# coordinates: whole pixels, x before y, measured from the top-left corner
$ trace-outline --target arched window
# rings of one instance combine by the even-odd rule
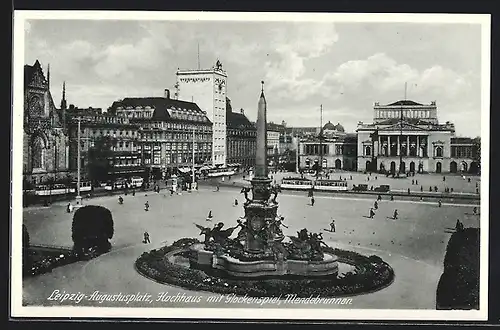
[[[367,156],[371,156],[371,148],[370,146],[366,146],[365,151],[365,155]]]
[[[32,146],[32,168],[43,168],[44,164],[44,143],[43,139],[39,136],[36,136],[33,141]]]
[[[443,148],[441,146],[437,146],[439,147],[436,147],[435,152],[436,157],[443,157]]]

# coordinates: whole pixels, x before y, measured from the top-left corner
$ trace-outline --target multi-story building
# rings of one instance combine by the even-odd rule
[[[208,118],[213,124],[212,144],[213,144],[211,161],[213,165],[227,165],[226,146],[226,125],[227,121],[226,116],[226,97],[227,73],[223,70],[220,61],[217,61],[216,65],[210,69],[202,70],[177,70],[176,98],[180,100],[190,101],[196,103],[206,114]]]
[[[50,91],[50,71],[47,67],[47,76],[44,75],[40,62],[36,60],[34,65],[24,65],[24,119],[23,142],[23,174],[25,185],[46,183],[67,176],[68,160],[67,132],[65,125],[65,110],[62,106],[60,110],[56,108]]]
[[[81,111],[68,116],[68,126],[70,142],[70,156],[69,167],[75,175],[78,167],[78,121],[80,121],[80,157],[81,177],[84,178],[94,179],[90,173],[91,159],[90,154],[91,148],[110,148],[107,150],[99,150],[100,154],[107,159],[108,165],[107,179],[112,180],[118,178],[127,178],[133,176],[139,176],[143,177],[145,174],[145,169],[142,162],[138,144],[139,136],[139,125],[130,122],[129,118],[118,117],[112,114],[94,114]]]
[[[323,128],[321,134],[316,135],[308,134],[301,138],[299,144],[299,168],[302,170],[312,169],[320,165],[323,170],[339,169],[346,170],[356,170],[357,162],[356,152],[357,146],[357,141],[356,134],[346,134],[343,127],[339,124],[334,126],[330,121]]]
[[[256,141],[256,129],[255,125],[251,123],[244,113],[242,108],[239,113],[232,111],[231,103],[229,99],[226,100],[227,110],[226,118],[227,122],[227,159],[228,165],[238,166],[242,168],[247,168],[255,165]]]
[[[127,118],[133,123],[139,126],[138,137],[138,151],[141,155],[142,162],[154,178],[162,178],[186,169],[193,165],[193,143],[194,145],[194,160],[197,165],[207,164],[211,163],[212,155],[212,123],[196,103],[183,101],[170,98],[169,90],[165,90],[165,97],[127,98],[114,102],[111,108],[117,117]]]
[[[381,105],[375,102],[373,123],[358,123],[357,131],[358,135],[358,170],[387,171],[394,173],[399,172],[433,172],[437,173],[457,171],[458,163],[463,164],[463,159],[454,160],[456,156],[452,155],[452,149],[456,151],[461,150],[460,140],[455,139],[455,126],[449,122],[442,124],[438,121],[436,101],[429,104],[422,104],[408,100],[402,100],[386,105]],[[466,162],[468,168],[470,169],[473,158]],[[473,163],[472,168],[479,168],[478,163]]]

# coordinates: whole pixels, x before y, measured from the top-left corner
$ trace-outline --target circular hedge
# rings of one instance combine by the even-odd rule
[[[299,298],[306,298],[311,296],[332,297],[346,296],[374,292],[386,287],[394,281],[394,270],[379,257],[374,255],[367,257],[355,252],[333,248],[325,248],[325,251],[336,255],[339,262],[349,264],[355,267],[354,271],[345,273],[340,277],[335,276],[318,278],[299,278],[283,279],[277,278],[261,279],[237,279],[218,277],[199,270],[185,267],[171,262],[166,258],[167,254],[184,254],[192,244],[201,243],[196,238],[182,238],[171,245],[144,253],[135,261],[135,269],[142,275],[160,283],[183,287],[190,290],[205,291],[222,294],[234,294],[243,296],[262,297],[276,297],[294,294]]]

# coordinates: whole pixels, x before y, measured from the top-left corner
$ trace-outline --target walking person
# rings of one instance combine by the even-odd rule
[[[143,210],[148,211],[149,211],[149,203],[147,200],[145,204],[145,209]]]
[[[423,192],[423,186],[421,186],[420,189],[421,192]]]
[[[206,221],[212,221],[213,215],[212,216],[212,211],[210,210],[206,219]]]
[[[372,219],[373,219],[373,216],[374,218],[375,213],[373,209],[374,208],[370,208],[369,214],[369,218]]]
[[[216,187],[216,192],[219,192],[220,188],[220,186],[218,183]]]
[[[377,201],[381,201],[382,199],[381,195],[379,194],[377,197]]]
[[[146,230],[143,235],[143,243],[145,244],[149,244],[150,242],[150,237],[148,232]]]
[[[377,210],[378,208],[378,203],[376,200],[374,203],[374,209]]]
[[[315,200],[313,195],[311,198],[311,206],[314,206]]]
[[[438,203],[438,207],[441,207],[442,206],[442,202],[439,198]]]
[[[123,200],[124,201],[122,197],[123,196],[119,196],[118,201],[120,205],[123,204]]]
[[[394,220],[398,219],[398,211],[399,210],[395,209],[393,215],[393,219],[396,219]]]
[[[234,206],[238,206],[238,201],[236,198],[234,201]]]
[[[330,224],[330,232],[335,232],[336,230],[335,224],[335,220],[333,218]]]

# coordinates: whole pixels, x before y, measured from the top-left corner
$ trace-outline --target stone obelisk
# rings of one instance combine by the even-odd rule
[[[267,105],[263,88],[264,82],[262,82],[262,89],[258,105],[257,124],[257,143],[255,172],[254,177],[251,181],[252,187],[252,199],[251,203],[245,205],[245,216],[249,229],[245,248],[247,252],[256,253],[262,253],[266,245],[266,239],[263,235],[262,231],[266,229],[266,224],[276,218],[278,204],[275,202],[270,202],[271,190],[270,184],[271,180],[268,176],[267,151],[267,126],[266,119]]]

